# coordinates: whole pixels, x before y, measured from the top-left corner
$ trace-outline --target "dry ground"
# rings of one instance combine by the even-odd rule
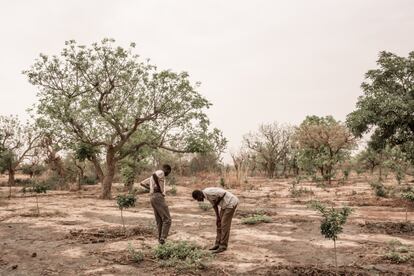
[[[186,272],[204,275],[334,275],[332,241],[326,240],[319,234],[319,215],[306,207],[309,200],[316,199],[334,206],[350,205],[354,210],[338,243],[338,258],[340,275],[414,275],[414,262],[394,264],[384,258],[390,240],[398,240],[409,247],[414,247],[414,227],[400,226],[405,218],[405,209],[402,203],[394,200],[374,198],[365,178],[354,178],[345,185],[324,189],[309,183],[302,184],[313,191],[315,195],[306,195],[296,198],[290,196],[289,189],[291,180],[270,180],[253,178],[248,181],[255,189],[247,191],[232,190],[239,198],[241,202],[233,223],[229,250],[213,259],[207,270]],[[41,217],[35,217],[36,197],[22,195],[17,187],[13,190],[14,196],[11,200],[5,199],[9,188],[0,188],[0,275],[170,275],[181,274],[173,269],[161,268],[153,258],[151,252],[156,243],[154,236],[154,220],[147,193],[139,196],[137,206],[124,212],[128,231],[126,235],[122,232],[119,211],[114,200],[98,200],[99,186],[86,186],[82,192],[51,191],[39,198]],[[206,186],[209,180],[183,179],[178,182],[178,194],[167,198],[173,220],[172,230],[169,239],[193,241],[203,247],[211,246],[215,236],[215,226],[214,211],[202,211],[196,202],[191,200],[191,192],[194,187]],[[272,223],[249,226],[241,223],[241,217],[258,209],[262,210],[272,217]],[[145,252],[145,260],[137,265],[131,261],[127,249],[129,244]],[[114,196],[122,191],[121,185],[114,185]],[[218,183],[218,179],[212,179],[210,184]],[[414,221],[414,212],[410,216]]]

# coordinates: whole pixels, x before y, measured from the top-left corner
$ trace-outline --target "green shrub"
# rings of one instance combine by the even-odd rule
[[[123,215],[123,209],[134,207],[136,202],[136,199],[134,194],[128,194],[124,195],[118,195],[117,198],[117,205],[121,212],[121,216],[123,227],[124,231],[125,229],[125,225]]]
[[[169,192],[170,192],[171,195],[175,196],[177,193],[177,189],[176,185],[173,185]]]
[[[212,205],[209,203],[203,202],[199,202],[199,208],[204,211],[208,211],[208,210],[212,209]]]
[[[337,268],[336,240],[338,239],[338,235],[343,232],[343,226],[346,222],[348,217],[352,211],[349,207],[345,207],[338,209],[333,208],[329,208],[320,203],[321,202],[313,201],[310,206],[313,209],[318,211],[322,215],[322,219],[320,227],[321,233],[325,238],[333,240],[334,242],[335,265]]]
[[[379,181],[372,181],[371,180],[370,185],[374,192],[377,197],[387,197],[388,195],[388,193],[384,185]]]
[[[387,251],[384,256],[384,259],[391,261],[393,263],[399,264],[408,262],[409,261],[414,259],[414,253],[410,247],[403,244],[400,241],[396,240],[391,240],[388,244]]]
[[[154,255],[159,261],[162,266],[174,267],[181,270],[182,269],[186,270],[203,269],[207,267],[207,262],[211,259],[212,255],[208,252],[200,248],[196,245],[185,241],[171,242],[170,241],[162,245],[158,245],[154,250]]]
[[[292,183],[292,187],[289,188],[289,191],[291,195],[291,197],[299,197],[303,195],[314,195],[314,192],[310,189],[305,188],[303,187],[297,188],[297,186],[294,181],[294,183]]]
[[[270,217],[266,215],[258,214],[254,214],[254,215],[246,217],[241,219],[242,224],[252,225],[262,223],[269,223],[272,221],[271,217]]]
[[[220,179],[220,185],[222,188],[226,188],[225,180],[222,176]]]
[[[132,260],[136,263],[139,263],[143,261],[144,259],[144,255],[142,251],[140,250],[136,250],[129,242],[128,247],[128,251]]]

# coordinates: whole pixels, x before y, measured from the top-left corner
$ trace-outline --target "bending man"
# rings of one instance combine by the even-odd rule
[[[168,207],[165,200],[165,177],[169,175],[171,171],[171,167],[168,165],[163,165],[162,169],[155,171],[153,175],[147,179],[142,181],[140,184],[145,187],[149,186],[150,192],[150,201],[153,208],[158,230],[158,238],[160,244],[164,244],[166,239],[168,235],[171,224],[171,218]]]
[[[213,250],[213,253],[219,253],[227,250],[229,238],[232,219],[236,209],[239,202],[238,198],[230,192],[218,187],[210,187],[203,190],[193,190],[192,196],[195,200],[200,201],[204,201],[206,198],[212,205],[216,215],[216,219],[217,233],[215,244],[210,250]],[[218,208],[220,205],[220,211]]]

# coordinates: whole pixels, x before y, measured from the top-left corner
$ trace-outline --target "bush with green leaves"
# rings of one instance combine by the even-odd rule
[[[184,241],[169,241],[162,245],[158,245],[154,250],[154,254],[156,258],[162,266],[174,267],[180,270],[190,270],[203,269],[207,267],[208,263],[212,257],[211,253],[204,250],[199,247],[195,244]]]
[[[242,224],[253,225],[261,223],[268,223],[272,222],[271,216],[270,218],[269,216],[262,214],[255,214],[241,219]]]
[[[144,260],[144,253],[140,250],[136,250],[129,242],[128,247],[128,251],[132,260],[136,263],[140,263],[141,262]]]
[[[400,241],[396,240],[391,240],[388,244],[387,248],[387,252],[385,253],[384,258],[385,259],[397,264],[405,263],[414,259],[414,253],[412,249],[408,246],[401,243]]]
[[[204,202],[199,202],[199,208],[204,211],[208,211],[208,210],[212,209],[212,205],[210,203]]]
[[[290,186],[289,191],[292,197],[297,198],[295,197],[299,197],[303,195],[314,195],[314,192],[310,189],[305,188],[301,186],[302,187],[297,188],[297,186],[296,182],[293,182],[291,188]]]
[[[124,195],[118,195],[117,198],[117,205],[121,212],[121,216],[123,227],[124,231],[125,229],[125,225],[123,215],[123,209],[128,209],[126,208],[134,207],[136,202],[136,199],[134,194],[128,194]]]
[[[322,215],[322,219],[320,227],[321,233],[325,238],[333,240],[334,244],[335,266],[338,267],[337,263],[337,259],[336,240],[338,239],[338,235],[343,232],[343,227],[347,221],[348,216],[351,214],[352,210],[348,207],[344,207],[336,209],[332,207],[330,208],[325,206],[319,202],[315,201],[310,204],[311,208],[317,211]]]
[[[384,185],[379,181],[376,181],[374,180],[370,182],[370,185],[374,192],[377,197],[386,197],[388,196],[388,192]]]
[[[40,184],[36,184],[32,187],[31,191],[35,193],[36,203],[37,209],[37,213],[38,217],[40,215],[40,211],[38,201],[38,194],[44,193],[46,194],[48,187],[46,185]]]

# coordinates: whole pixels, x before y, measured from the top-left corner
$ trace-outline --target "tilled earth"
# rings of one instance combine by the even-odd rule
[[[337,187],[319,188],[314,184],[305,182],[301,187],[313,191],[292,198],[289,191],[291,179],[272,180],[253,178],[249,179],[249,185],[254,186],[253,190],[236,189],[231,191],[240,198],[239,208],[233,221],[229,250],[213,259],[206,270],[183,272],[161,267],[154,258],[152,252],[156,244],[154,218],[147,194],[139,195],[136,207],[123,211],[127,229],[123,229],[119,211],[114,200],[99,200],[99,186],[85,186],[82,192],[51,191],[39,198],[40,215],[38,217],[35,197],[20,194],[17,186],[13,191],[14,197],[9,200],[5,198],[8,191],[6,187],[0,188],[0,275],[174,275],[189,274],[214,275],[414,275],[414,266],[412,261],[401,263],[390,261],[384,257],[389,251],[390,243],[397,242],[414,252],[414,224],[405,223],[406,205],[394,199],[377,199],[372,193],[366,179],[355,177],[345,184]],[[182,178],[178,183],[178,193],[167,197],[173,222],[169,239],[191,241],[206,248],[212,245],[215,235],[215,222],[213,210],[203,211],[191,198],[192,187],[216,186],[220,177],[197,181]],[[316,212],[307,207],[310,200],[316,200],[335,206],[347,205],[355,209],[337,242],[339,269],[334,268],[334,254],[332,241],[324,239],[319,230],[320,218]],[[243,225],[241,219],[257,212],[270,216],[273,222],[254,225]],[[144,261],[138,264],[133,262],[128,250],[131,246],[144,252]],[[114,185],[113,196],[122,192],[122,185]],[[413,210],[408,209],[408,219],[414,219]]]

